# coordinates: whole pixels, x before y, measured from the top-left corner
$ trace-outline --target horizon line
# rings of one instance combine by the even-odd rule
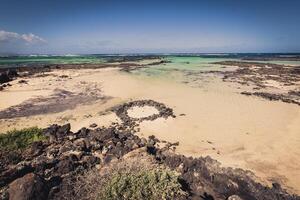
[[[230,54],[228,55],[237,54],[299,54],[300,56],[300,52],[220,52],[195,52],[183,52],[169,53],[157,52],[145,53],[141,52],[137,53],[136,52],[134,53],[0,53],[1,56],[20,56],[25,55],[23,56],[38,55],[36,56],[43,55],[61,56],[70,55],[116,55],[181,55],[185,54],[190,55],[197,55],[195,54],[204,55],[219,55]]]

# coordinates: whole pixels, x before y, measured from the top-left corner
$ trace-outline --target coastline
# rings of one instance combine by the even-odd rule
[[[71,123],[72,131],[76,131],[83,127],[87,127],[93,123],[103,126],[108,126],[114,122],[119,122],[118,116],[108,111],[113,107],[132,100],[151,99],[165,104],[173,109],[177,117],[173,119],[158,119],[154,121],[145,121],[140,124],[140,130],[135,134],[146,137],[154,134],[158,139],[173,142],[179,142],[176,152],[182,154],[195,157],[208,155],[218,160],[225,166],[249,169],[259,177],[263,183],[270,185],[273,181],[279,182],[290,191],[299,191],[298,184],[299,177],[297,173],[298,150],[297,135],[299,131],[300,115],[299,107],[294,104],[289,104],[282,102],[273,102],[241,95],[242,91],[250,86],[242,86],[234,82],[225,83],[216,72],[202,73],[194,83],[181,83],[184,79],[184,75],[177,72],[172,72],[179,80],[166,79],[136,75],[128,72],[146,66],[143,64],[122,64],[113,65],[82,67],[67,66],[57,69],[53,66],[50,71],[43,72],[41,77],[40,72],[18,78],[10,82],[11,86],[1,92],[0,108],[2,117],[0,130],[4,132],[13,128],[21,128],[38,125],[45,128],[50,124],[60,124]],[[55,112],[49,103],[49,98],[51,104],[59,103],[62,107]],[[10,112],[5,115],[2,110],[21,105]],[[29,109],[33,107],[43,111],[34,113]],[[18,83],[23,79],[28,83]],[[19,116],[11,115],[18,112]],[[204,82],[206,77],[210,82]],[[283,162],[279,167],[278,161]],[[13,116],[9,118],[4,116]]]

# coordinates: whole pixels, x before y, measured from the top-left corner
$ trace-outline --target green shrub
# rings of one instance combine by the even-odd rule
[[[8,132],[4,134],[0,134],[0,150],[3,151],[12,151],[26,148],[27,147],[31,144],[36,141],[45,140],[46,138],[42,133],[42,129],[36,127],[33,127],[29,128],[25,128],[20,130],[16,130],[8,131]]]
[[[117,172],[113,173],[107,181],[101,190],[97,199],[115,200],[124,199],[122,200],[137,199],[135,200],[144,199],[150,200],[165,199],[173,199],[184,196],[185,194],[182,190],[179,182],[178,181],[178,176],[173,172],[169,170],[155,169],[151,169],[149,170],[131,171],[127,171]]]

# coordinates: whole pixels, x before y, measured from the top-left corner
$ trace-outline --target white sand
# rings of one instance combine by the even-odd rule
[[[149,106],[145,106],[141,107],[137,106],[134,106],[127,110],[127,112],[128,116],[132,118],[142,118],[150,116],[156,114],[160,113],[159,112],[155,107]]]

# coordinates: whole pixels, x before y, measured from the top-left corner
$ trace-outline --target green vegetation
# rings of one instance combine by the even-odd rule
[[[102,189],[97,199],[116,200],[122,199],[124,200],[135,199],[139,200],[140,199],[154,200],[161,199],[173,199],[177,197],[181,197],[185,195],[185,192],[181,189],[181,185],[178,181],[178,176],[173,172],[169,170],[155,169],[149,169],[147,170],[143,169],[138,171],[131,171],[116,172],[111,175],[107,182]]]
[[[42,129],[36,127],[32,127],[30,128],[25,128],[20,130],[16,130],[8,131],[8,132],[4,134],[0,134],[0,151],[13,151],[23,149],[27,147],[34,142],[37,141],[45,140],[46,138],[42,133]]]

